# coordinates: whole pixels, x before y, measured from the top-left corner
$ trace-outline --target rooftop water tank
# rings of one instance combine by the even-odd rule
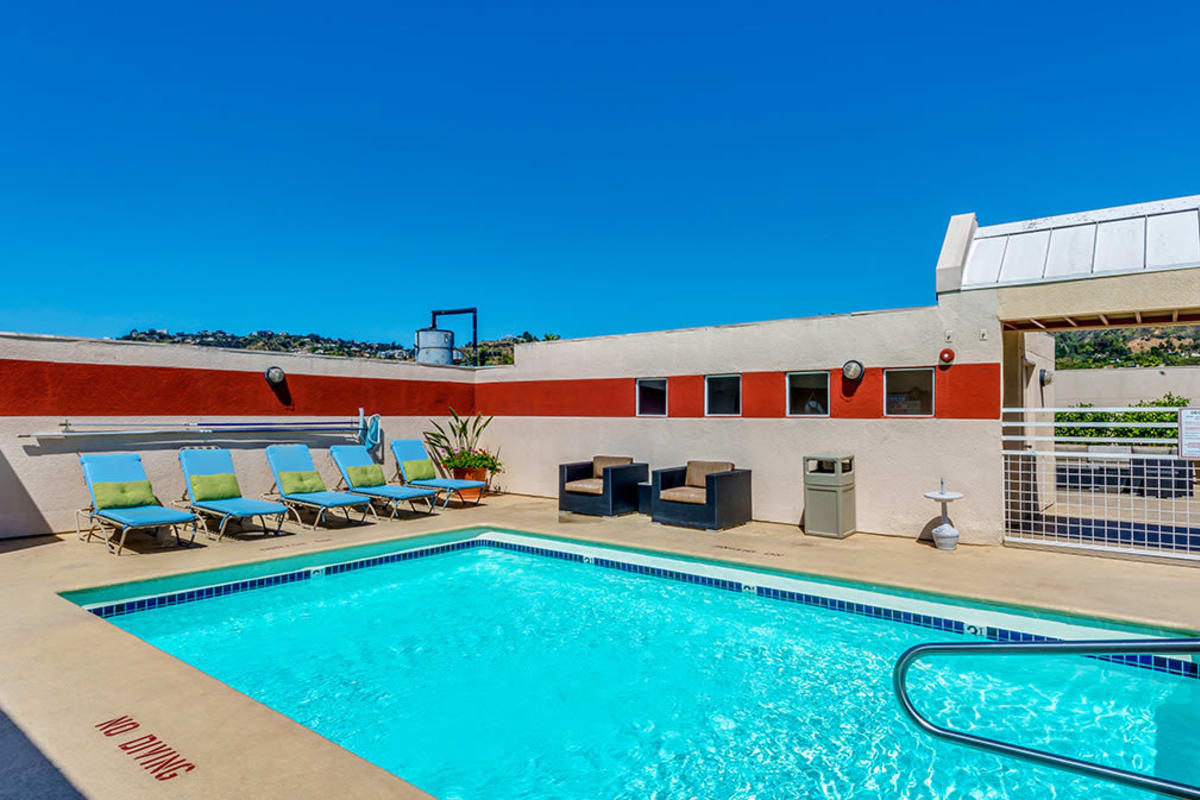
[[[416,354],[415,358],[418,363],[439,364],[453,364],[454,346],[454,332],[431,327],[417,330],[415,334]]]

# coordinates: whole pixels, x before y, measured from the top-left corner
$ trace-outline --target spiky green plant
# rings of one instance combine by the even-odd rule
[[[425,443],[433,452],[438,462],[443,462],[457,452],[477,450],[480,436],[495,417],[485,418],[480,414],[467,418],[462,417],[450,406],[450,417],[445,427],[433,420],[429,420],[434,430],[424,432]]]

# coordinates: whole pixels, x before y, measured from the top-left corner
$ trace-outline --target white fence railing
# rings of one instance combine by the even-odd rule
[[[1178,417],[1176,408],[1115,407],[1111,408],[1002,409],[1003,468],[1006,541],[1185,558],[1200,559],[1200,500],[1197,496],[1197,462],[1180,458],[1177,451]]]

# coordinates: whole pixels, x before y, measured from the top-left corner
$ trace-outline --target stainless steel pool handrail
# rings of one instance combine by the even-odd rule
[[[934,736],[968,746],[1017,758],[1174,797],[1200,800],[1200,787],[1085,761],[1066,756],[1025,747],[958,731],[935,724],[917,710],[907,692],[907,673],[913,663],[924,656],[936,654],[984,654],[993,655],[1078,654],[1082,655],[1151,654],[1200,654],[1200,639],[1124,639],[1032,642],[969,642],[919,644],[906,650],[898,659],[893,670],[894,687],[903,710],[922,730]]]

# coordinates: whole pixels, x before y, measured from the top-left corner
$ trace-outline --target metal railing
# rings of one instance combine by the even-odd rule
[[[1001,426],[1005,538],[1008,542],[1200,560],[1200,490],[1196,463],[1181,457],[1178,451],[1178,409],[1165,407],[1107,407],[1103,408],[1003,408]]]
[[[906,650],[898,659],[893,669],[893,681],[896,694],[902,708],[917,726],[929,734],[960,744],[1072,772],[1174,797],[1200,800],[1200,787],[1180,783],[1163,778],[1146,775],[954,730],[932,722],[917,710],[907,692],[907,673],[913,662],[925,656],[935,654],[954,654],[1025,655],[1048,654],[1109,655],[1141,653],[1170,654],[1200,654],[1200,639],[1136,639],[1132,640],[1100,640],[1009,643],[1005,642],[932,643],[917,645]]]

